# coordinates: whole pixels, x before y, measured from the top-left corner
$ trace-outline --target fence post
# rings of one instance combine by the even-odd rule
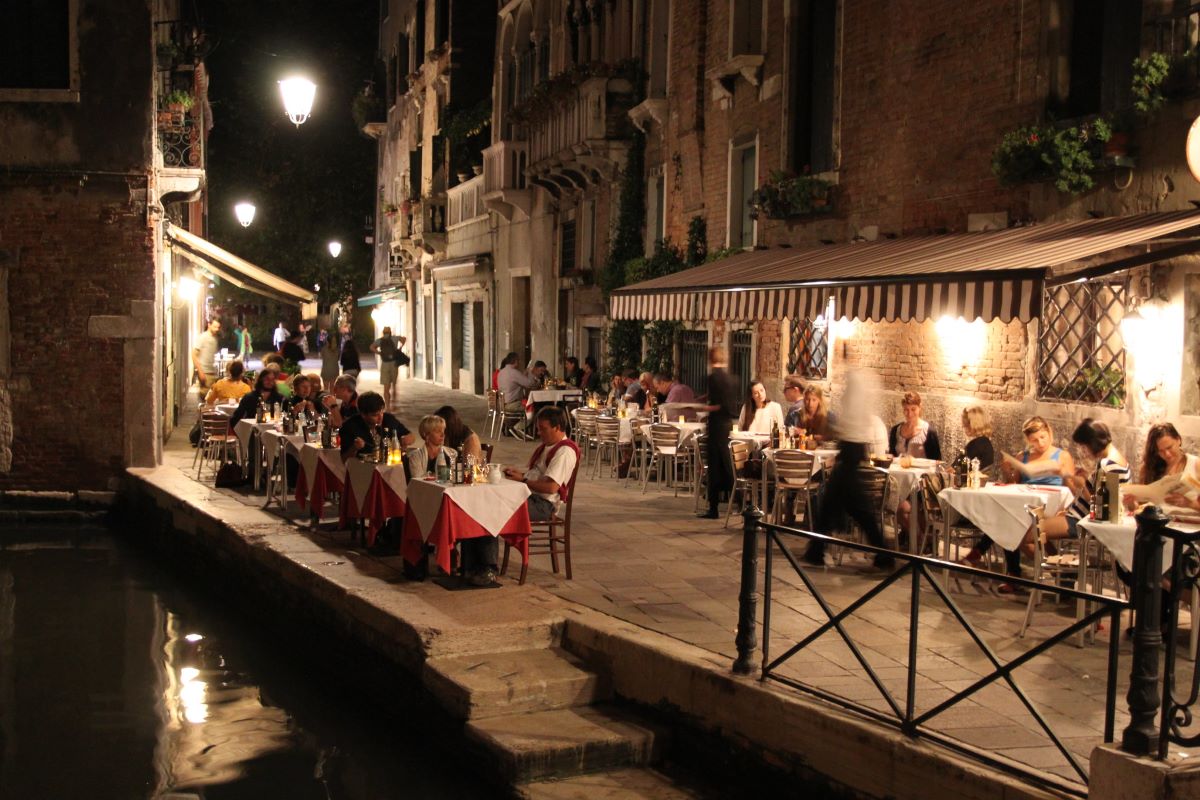
[[[1160,707],[1159,654],[1162,642],[1161,626],[1162,614],[1162,533],[1171,520],[1155,506],[1148,506],[1137,515],[1132,582],[1132,602],[1134,614],[1134,631],[1131,678],[1127,698],[1130,714],[1130,722],[1123,732],[1121,748],[1132,755],[1142,756],[1157,752],[1159,734],[1157,719]],[[1118,636],[1120,631],[1112,631],[1109,635]]]
[[[737,657],[733,665],[733,672],[740,674],[750,674],[752,667],[752,656],[757,647],[756,626],[757,607],[758,537],[758,526],[763,516],[762,512],[751,504],[743,512],[743,541],[741,579],[739,598],[739,619],[736,637]]]

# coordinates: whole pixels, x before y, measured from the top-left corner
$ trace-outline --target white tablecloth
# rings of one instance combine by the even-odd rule
[[[300,451],[300,460],[301,468],[305,475],[308,487],[312,487],[318,462],[322,463],[344,484],[346,470],[339,448],[323,448],[317,444],[309,443],[303,445]]]
[[[492,535],[497,536],[504,526],[531,494],[525,483],[505,479],[500,484],[482,483],[467,485],[451,485],[420,479],[416,479],[409,484],[407,502],[419,526],[422,538],[426,541],[436,521],[444,497],[451,501]]]
[[[261,434],[268,474],[273,471],[278,456],[280,439],[286,441],[287,450],[294,456],[299,457],[300,448],[305,442],[302,434],[285,435],[282,431],[272,428],[262,430]]]
[[[531,391],[528,396],[529,402],[538,403],[561,403],[569,400],[578,401],[582,401],[583,390],[572,388],[570,389],[544,389]]]
[[[1038,488],[1021,484],[989,485],[981,489],[945,489],[937,495],[943,506],[970,520],[1005,550],[1014,550],[1018,548],[1031,524],[1030,516],[1024,508],[1029,505],[1044,507],[1045,516],[1050,517],[1069,506],[1073,499],[1071,491],[1065,487],[1046,487]]]
[[[694,438],[701,434],[706,428],[706,424],[699,422],[680,422],[677,420],[669,420],[664,423],[676,428],[680,433],[678,445],[681,447],[685,445]]]
[[[1127,570],[1132,570],[1136,529],[1136,519],[1131,515],[1127,515],[1120,524],[1086,519],[1079,520],[1079,527],[1093,538],[1102,543],[1114,556],[1119,564]],[[1173,549],[1169,539],[1163,536],[1163,572],[1167,571],[1173,563]],[[1200,530],[1200,526],[1193,524],[1173,523],[1170,527],[1174,530],[1185,532],[1192,532]]]
[[[249,450],[249,445],[252,433],[257,429],[260,433],[269,430],[278,430],[281,423],[273,422],[268,422],[258,423],[252,418],[243,418],[236,423],[234,431],[238,439],[241,452],[244,458],[248,456]]]
[[[907,468],[899,466],[898,461],[894,461],[888,469],[888,480],[892,485],[891,498],[893,502],[891,510],[895,511],[901,499],[909,499],[916,508],[919,499],[916,495],[922,477],[935,471],[937,466],[914,466]]]
[[[379,473],[383,480],[401,500],[407,501],[407,486],[403,464],[391,465],[370,463],[358,458],[350,458],[345,464],[348,477],[347,488],[359,509],[363,507],[373,474]]]

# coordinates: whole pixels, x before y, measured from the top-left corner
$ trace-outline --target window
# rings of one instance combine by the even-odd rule
[[[1141,16],[1141,3],[1124,0],[1059,0],[1062,52],[1053,62],[1064,65],[1059,68],[1054,85],[1059,114],[1071,117],[1121,109],[1129,105],[1133,60],[1140,54]]]
[[[4,0],[0,5],[0,99],[16,101],[77,101],[79,87],[76,19],[78,14],[77,0],[43,0],[39,2],[19,2],[15,0]]]
[[[440,47],[449,40],[450,18],[450,5],[449,0],[438,0],[435,4],[434,35],[433,47],[436,48]]]
[[[595,327],[584,327],[584,336],[586,348],[584,356],[593,358],[598,366],[602,363],[602,329]]]
[[[756,144],[752,142],[744,145],[731,147],[729,179],[728,224],[727,246],[732,247],[750,248],[756,244],[756,221],[752,218],[749,201],[757,185],[757,161]]]
[[[729,370],[738,387],[741,398],[748,396],[749,388],[754,377],[754,371],[752,358],[753,332],[749,330],[739,330],[731,333],[730,340]]]
[[[646,50],[643,56],[644,63],[648,65],[649,79],[647,96],[651,98],[666,98],[668,65],[670,4],[669,0],[650,0],[650,8],[646,10],[649,18],[644,28],[650,32],[644,43]]]
[[[749,54],[762,54],[762,43],[764,16],[764,0],[730,0],[730,57]]]
[[[386,104],[389,108],[395,104],[397,95],[401,93],[399,88],[401,81],[398,68],[399,64],[397,54],[394,52],[387,62],[387,71],[385,93],[385,100]]]
[[[789,37],[789,144],[790,166],[793,172],[800,175],[807,170],[822,172],[834,169],[834,121],[837,49],[836,28],[837,0],[807,0],[800,6],[800,12],[791,18]]]
[[[787,373],[811,379],[825,379],[828,374],[828,346],[827,325],[823,317],[817,320],[803,319],[791,319],[790,324],[790,343],[787,362]]]
[[[594,268],[595,233],[596,227],[596,203],[592,200],[583,200],[580,205],[581,211],[579,217],[581,224],[579,235],[580,242],[579,253],[579,267],[584,270],[590,270]]]
[[[560,268],[560,275],[565,276],[575,275],[576,270],[576,224],[574,220],[563,222],[560,232],[560,246],[559,250]]]
[[[651,170],[646,201],[645,252],[648,256],[653,253],[657,244],[665,237],[665,180],[661,166]]]
[[[680,375],[680,382],[690,387],[698,394],[707,393],[708,359],[708,332],[704,330],[681,331],[680,338],[681,352]]]
[[[410,40],[406,34],[402,33],[398,35],[396,56],[395,60],[397,64],[396,96],[401,96],[407,92],[407,76],[411,71],[410,66]]]
[[[1040,399],[1090,403],[1119,407],[1125,403],[1125,349],[1120,328],[1129,293],[1125,279],[1094,279],[1080,283],[1072,283],[1046,288],[1040,325],[1038,371],[1038,395]]]

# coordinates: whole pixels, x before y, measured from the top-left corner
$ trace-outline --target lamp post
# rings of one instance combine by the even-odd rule
[[[286,112],[289,119],[298,127],[307,120],[311,112],[315,95],[316,85],[307,79],[302,77],[295,76],[279,81],[279,84]]]
[[[239,222],[243,227],[247,227],[253,222],[257,208],[251,203],[244,201],[235,205],[234,209],[236,217]]]
[[[328,249],[331,256],[336,259],[342,250],[342,244],[335,240],[328,243]]]

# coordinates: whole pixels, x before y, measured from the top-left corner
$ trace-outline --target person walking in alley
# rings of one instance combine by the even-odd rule
[[[205,391],[218,378],[215,365],[218,349],[218,342],[217,337],[221,328],[221,323],[219,319],[214,318],[209,321],[207,329],[197,337],[191,355],[200,388]]]
[[[380,362],[380,383],[383,389],[383,393],[386,408],[392,408],[395,394],[398,374],[398,366],[396,359],[398,348],[396,340],[393,336],[391,326],[386,326],[382,329],[381,336],[370,345],[370,350],[379,356]]]
[[[711,347],[709,351],[710,372],[707,384],[707,408],[706,449],[709,475],[707,488],[708,510],[698,516],[708,519],[719,519],[718,507],[722,494],[732,489],[733,483],[729,453],[729,436],[739,405],[738,388],[726,369],[728,359],[719,347]]]
[[[283,321],[280,321],[277,328],[274,330],[272,339],[274,350],[280,352],[282,345],[290,339],[290,334],[284,325]]]
[[[237,330],[240,334],[237,344],[238,348],[238,358],[244,365],[248,364],[253,352],[253,339],[249,327],[239,323]]]

